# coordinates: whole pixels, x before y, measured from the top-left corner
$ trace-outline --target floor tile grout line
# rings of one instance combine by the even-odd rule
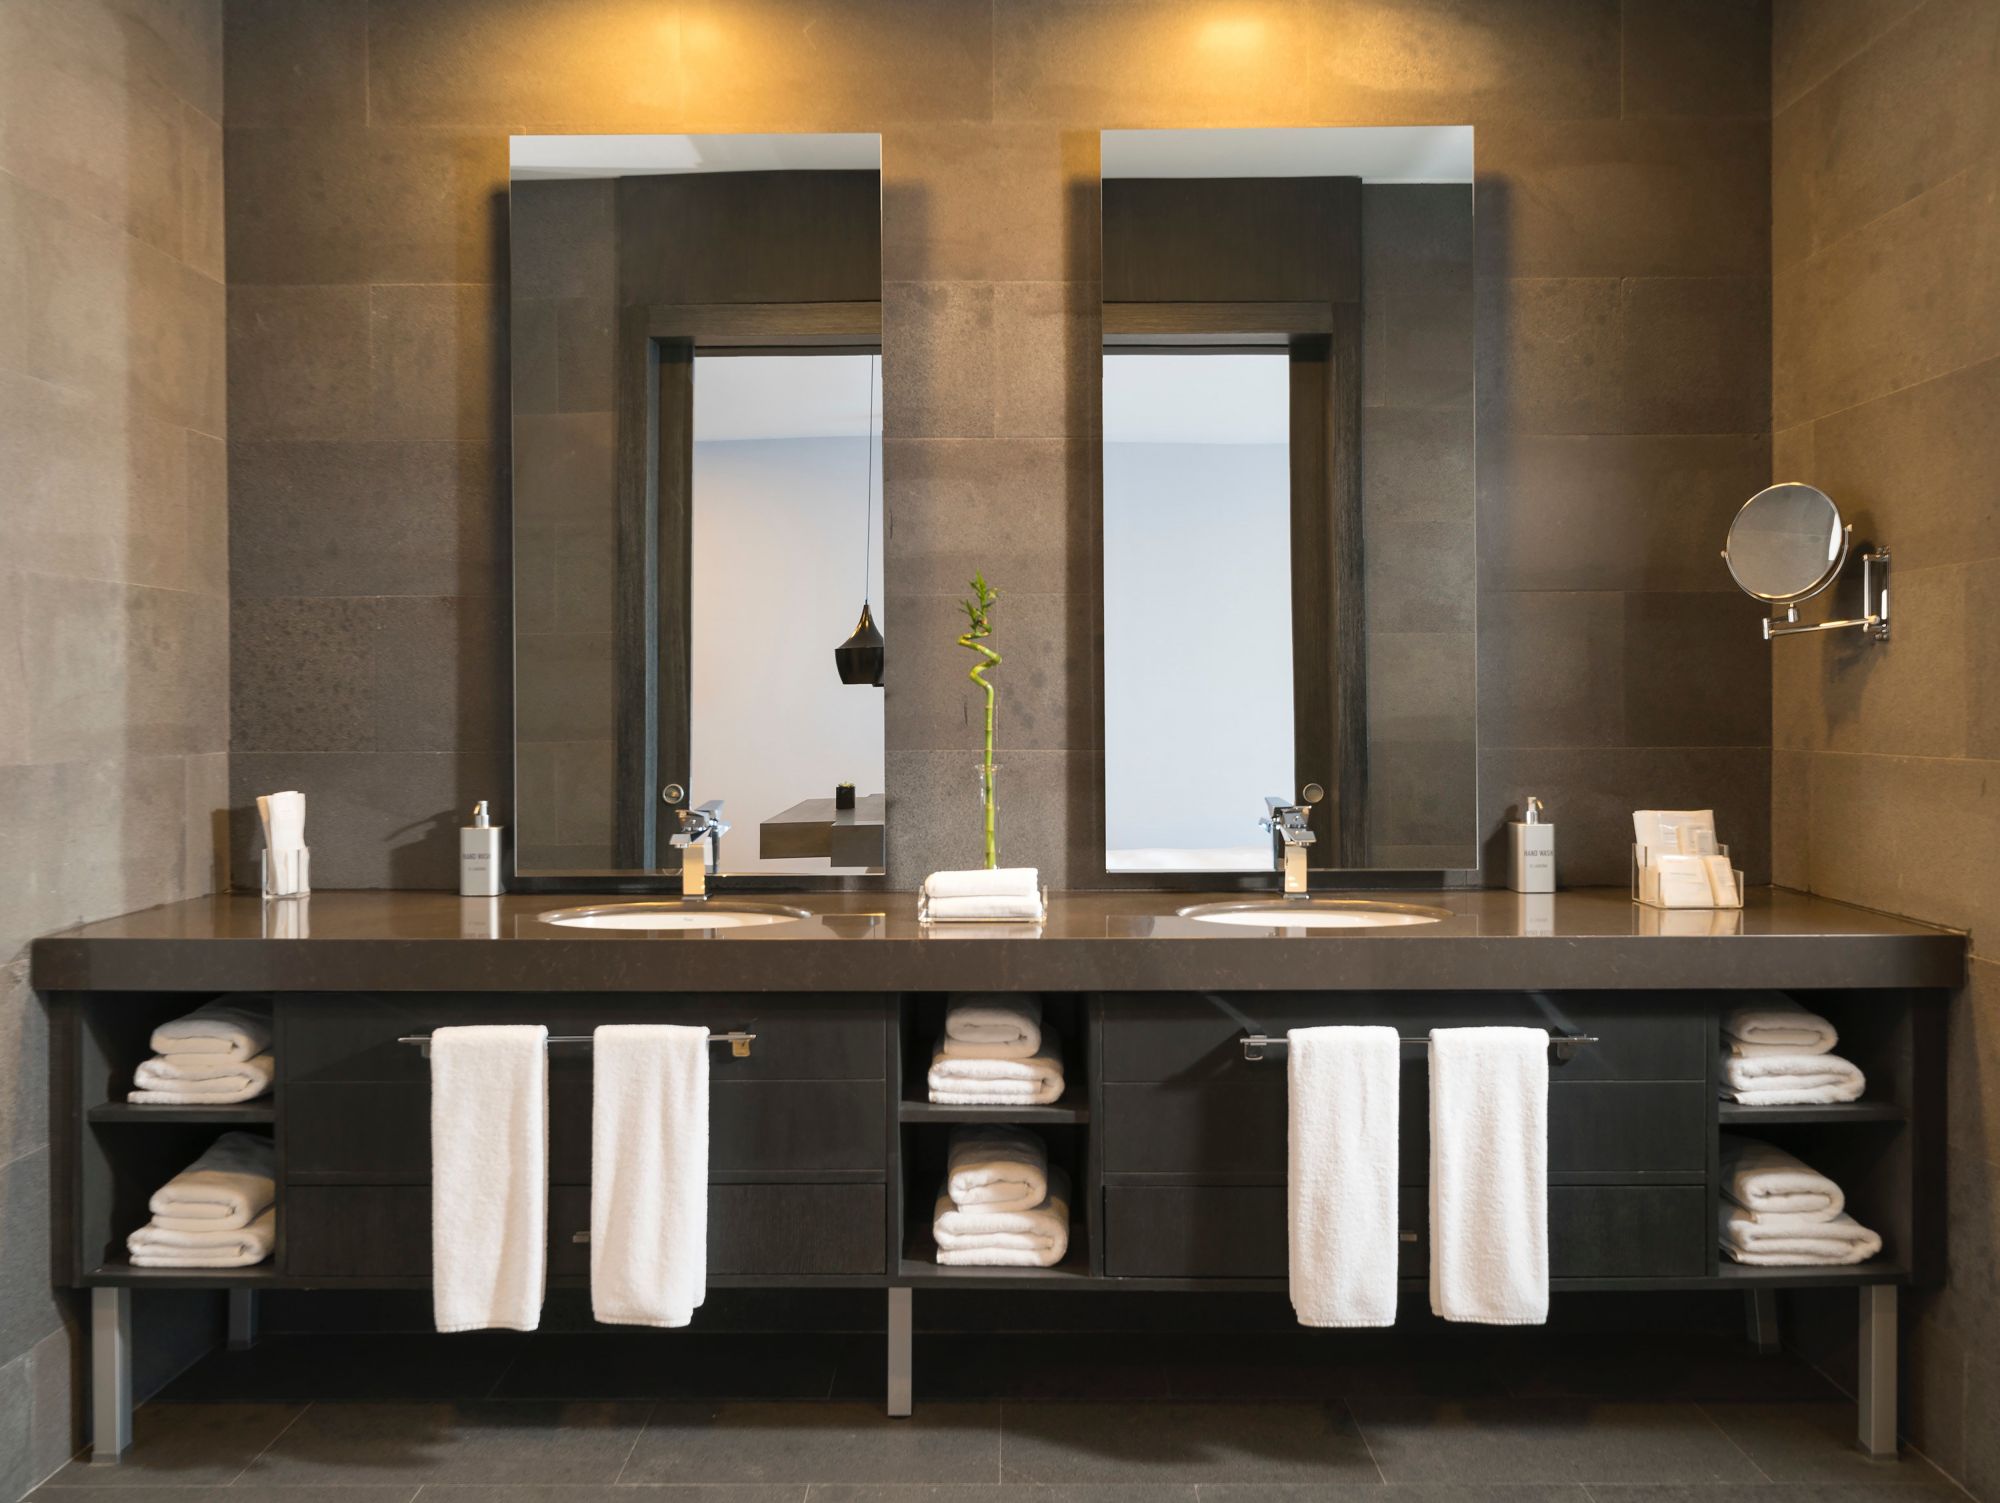
[[[1341,1407],[1354,1427],[1357,1437],[1361,1439],[1372,1466],[1377,1470],[1379,1484],[1387,1486],[1386,1474],[1374,1453],[1358,1415],[1355,1411],[1351,1399],[1343,1396],[1339,1401]]]
[[[233,1487],[293,1428],[300,1422],[313,1406],[313,1401],[308,1400],[298,1411],[245,1465],[225,1486]]]
[[[645,1420],[641,1424],[612,1482],[612,1486],[620,1485],[631,1460],[660,1406],[660,1402],[656,1400],[649,1404]]]
[[[1704,1402],[1697,1400],[1689,1400],[1692,1405],[1749,1463],[1764,1483],[1776,1485],[1778,1479],[1772,1478],[1741,1443],[1723,1427]]]

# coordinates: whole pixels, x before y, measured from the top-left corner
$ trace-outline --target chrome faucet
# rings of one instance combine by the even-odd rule
[[[717,798],[691,810],[685,809],[678,811],[679,830],[670,837],[670,845],[682,850],[682,896],[684,900],[704,900],[707,894],[707,879],[719,862],[719,840],[731,827],[721,816],[723,801]]]
[[[1266,796],[1267,815],[1258,823],[1272,835],[1274,864],[1282,873],[1282,891],[1287,898],[1305,898],[1308,894],[1307,849],[1315,843],[1316,837],[1309,824],[1309,809],[1325,795],[1319,784],[1307,783],[1297,804],[1275,796]]]

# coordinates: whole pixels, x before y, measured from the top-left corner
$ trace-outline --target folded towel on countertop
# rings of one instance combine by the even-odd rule
[[[1731,1053],[1740,1056],[1825,1054],[1833,1049],[1839,1036],[1830,1021],[1781,995],[1726,1009],[1720,1026]]]
[[[1801,1054],[1777,1055],[1760,1053],[1749,1056],[1726,1055],[1721,1063],[1721,1095],[1744,1105],[1788,1105],[1837,1103],[1858,1100],[1866,1089],[1865,1074],[1848,1060],[1829,1054]]]
[[[934,923],[975,922],[1041,922],[1045,917],[1046,911],[1042,896],[1037,892],[1033,894],[926,898],[922,912],[923,920]]]
[[[1863,1262],[1876,1255],[1881,1249],[1881,1237],[1843,1213],[1830,1219],[1752,1213],[1726,1201],[1717,1208],[1721,1249],[1736,1262],[1758,1266],[1838,1266]]]
[[[1394,1325],[1397,1305],[1400,1042],[1394,1027],[1323,1026],[1288,1032],[1288,1233],[1290,1298],[1301,1324],[1318,1327],[1377,1327]]]
[[[129,1235],[127,1245],[131,1263],[139,1267],[176,1268],[226,1268],[250,1266],[269,1258],[275,1242],[276,1208],[267,1208],[248,1225],[232,1228],[195,1231],[166,1228],[153,1221]]]
[[[1060,1099],[1064,1088],[1063,1066],[1055,1039],[1046,1040],[1042,1053],[1026,1059],[991,1059],[952,1057],[936,1051],[927,1077],[931,1102],[948,1105],[1045,1105]]]
[[[195,1161],[152,1194],[148,1205],[158,1229],[190,1232],[231,1231],[247,1227],[272,1205],[274,1198],[275,1153],[270,1137],[234,1130],[222,1135]]]
[[[1040,891],[1039,873],[1037,868],[1008,868],[934,872],[925,879],[922,891],[931,900],[950,899],[1038,896]]]
[[[974,1210],[956,1209],[945,1186],[935,1201],[933,1233],[939,1265],[1049,1267],[1060,1263],[1066,1255],[1069,1231],[1069,1183],[1060,1165],[1048,1170],[1049,1194],[1039,1205],[1027,1210],[997,1211],[984,1207]]]
[[[548,1102],[546,1028],[539,1025],[488,1025],[434,1028],[430,1040],[433,1298],[435,1327],[442,1333],[496,1328],[536,1330],[545,1290],[548,1231]]]
[[[1020,1127],[979,1125],[954,1128],[948,1141],[947,1192],[954,1205],[963,1210],[1000,1212],[1032,1210],[1048,1197],[1048,1172],[1047,1146],[1039,1135]]]
[[[1039,1052],[1041,1041],[1041,999],[1035,996],[968,996],[951,999],[947,1004],[942,1052],[950,1056],[974,1058],[1028,1058]]]
[[[1724,1132],[1720,1140],[1721,1191],[1726,1200],[1760,1216],[1781,1215],[1831,1221],[1844,1211],[1844,1193],[1839,1185],[1773,1144]]]
[[[709,1047],[706,1027],[670,1025],[601,1026],[594,1032],[590,1266],[593,1315],[604,1324],[686,1327],[705,1297],[709,1155]]]
[[[274,1057],[267,1052],[245,1060],[232,1060],[220,1054],[185,1054],[158,1056],[141,1062],[134,1071],[134,1089],[127,1094],[130,1102],[144,1104],[210,1105],[243,1102],[262,1096],[270,1090],[274,1073]]]
[[[1548,1033],[1534,1028],[1476,1027],[1433,1030],[1430,1035],[1430,1193],[1431,1227],[1430,1292],[1433,1313],[1449,1321],[1495,1324],[1543,1324],[1547,1319],[1549,1293],[1547,1190]]]
[[[160,1025],[151,1033],[150,1046],[158,1055],[198,1055],[244,1061],[267,1051],[272,1036],[269,1008],[217,1001],[206,1004],[187,1015]]]

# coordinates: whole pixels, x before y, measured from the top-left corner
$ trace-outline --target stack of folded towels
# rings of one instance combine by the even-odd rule
[[[1839,1037],[1831,1022],[1782,996],[1734,1007],[1722,1019],[1724,1051],[1721,1072],[1721,1095],[1742,1104],[1770,1106],[1851,1102],[1860,1098],[1867,1084],[1863,1072],[1850,1062],[1831,1053]]]
[[[1064,1090],[1064,1074],[1059,1042],[1053,1034],[1044,1039],[1039,998],[967,996],[952,999],[947,1005],[944,1036],[936,1047],[928,1075],[929,1099],[936,1104],[1017,1106],[1044,1105],[1058,1101]]]
[[[921,917],[927,922],[1041,922],[1046,911],[1037,868],[1014,868],[935,872],[924,881]]]
[[[1720,1248],[1737,1262],[1760,1266],[1836,1266],[1864,1262],[1880,1251],[1881,1237],[1844,1213],[1844,1194],[1836,1183],[1772,1144],[1725,1133],[1721,1141],[1722,1194],[1719,1209]]]
[[[268,1009],[216,1002],[154,1029],[150,1042],[156,1056],[137,1065],[129,1101],[144,1104],[213,1105],[243,1102],[265,1094],[271,1087],[275,1064],[269,1050],[271,1027]]]
[[[206,1153],[153,1194],[149,1204],[153,1219],[128,1237],[127,1244],[133,1266],[167,1268],[225,1268],[250,1266],[264,1261],[272,1253],[276,1226],[273,1145],[271,1139],[244,1132],[222,1134]]]
[[[1013,1126],[955,1128],[950,1139],[947,1179],[935,1200],[933,1233],[940,1266],[1051,1267],[1066,1256],[1069,1224],[1069,1184],[1063,1169],[1048,1165],[1046,1146],[1036,1134]]]

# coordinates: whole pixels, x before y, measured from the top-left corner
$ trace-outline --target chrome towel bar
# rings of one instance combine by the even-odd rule
[[[1239,1037],[1244,1060],[1254,1062],[1265,1059],[1267,1050],[1283,1051],[1289,1047],[1287,1037],[1258,1034],[1245,1034]],[[1550,1044],[1559,1062],[1565,1062],[1572,1058],[1578,1049],[1601,1042],[1597,1036],[1568,1034],[1551,1036]],[[1429,1048],[1430,1040],[1427,1036],[1399,1036],[1399,1044]]]
[[[708,1042],[712,1044],[729,1044],[733,1057],[748,1057],[751,1053],[751,1045],[757,1037],[756,1033],[737,1031],[708,1034]],[[551,1035],[544,1041],[550,1045],[589,1045],[594,1042],[591,1035]],[[397,1038],[397,1043],[419,1047],[425,1058],[429,1058],[431,1035],[410,1035]]]

